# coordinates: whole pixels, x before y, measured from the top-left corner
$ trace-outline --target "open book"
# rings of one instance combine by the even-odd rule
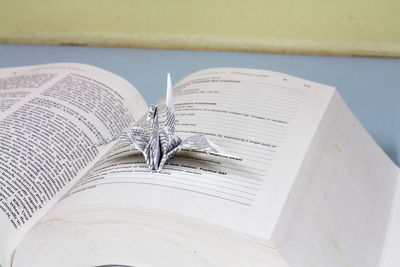
[[[121,77],[95,67],[81,64],[62,63],[0,70],[0,265],[17,267],[36,266],[95,266],[112,265],[147,266],[399,266],[400,222],[399,168],[388,158],[363,128],[334,88],[279,73],[261,70],[224,68],[202,70],[186,77],[173,87],[177,135],[184,137],[201,133],[229,153],[243,159],[238,160],[181,150],[158,172],[150,172],[141,153],[118,141],[88,150],[90,145],[144,121],[148,106],[138,91]],[[166,115],[160,110],[160,124]]]

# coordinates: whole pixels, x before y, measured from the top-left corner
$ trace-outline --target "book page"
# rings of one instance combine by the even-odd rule
[[[380,266],[383,267],[395,267],[400,266],[400,259],[399,255],[400,245],[400,232],[399,228],[400,224],[400,181],[399,183],[400,177],[400,168],[398,174],[396,189],[393,205],[391,211],[390,220],[387,231],[386,236],[385,244],[382,256],[382,260]]]
[[[208,224],[202,221],[168,212],[137,207],[133,209],[131,206],[118,204],[114,205],[101,204],[97,205],[84,205],[77,209],[72,209],[67,212],[60,213],[59,209],[52,210],[52,219],[39,221],[26,235],[16,250],[12,267],[69,267],[106,266],[110,267],[135,266],[189,267],[214,267],[218,266],[253,267],[290,267],[272,243],[262,239],[248,236],[214,224]]]
[[[229,68],[220,68],[201,71],[187,77],[174,87],[174,96],[176,124],[176,135],[185,138],[200,133],[205,135],[212,141],[230,154],[242,158],[237,160],[186,151],[178,152],[160,172],[150,172],[142,155],[123,143],[117,143],[109,153],[84,177],[75,186],[57,205],[57,213],[62,214],[65,209],[69,210],[87,205],[114,204],[128,205],[163,210],[192,217],[266,239],[270,237],[271,233],[304,155],[334,90],[329,87],[285,75],[267,71]]]
[[[398,168],[375,142],[362,126],[346,105],[338,93],[335,93],[323,118],[303,163],[272,235],[272,240],[288,262],[294,266],[359,266],[368,267],[379,266],[391,215],[393,211],[393,200],[399,173]]]
[[[6,265],[10,255],[23,235],[72,185],[79,178],[106,152],[106,148],[96,149],[87,149],[91,144],[99,139],[107,137],[130,126],[146,109],[146,103],[136,89],[120,78],[106,71],[86,65],[64,63],[5,69],[0,70],[0,217],[0,266]]]

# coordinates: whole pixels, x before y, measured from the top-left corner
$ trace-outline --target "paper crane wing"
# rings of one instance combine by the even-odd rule
[[[231,155],[226,152],[221,148],[209,140],[203,135],[196,135],[188,138],[181,142],[169,151],[163,156],[158,168],[159,171],[165,164],[165,163],[175,155],[175,153],[182,149],[188,149],[199,152],[204,152],[208,154],[216,155],[232,159],[242,160],[241,158]]]
[[[144,154],[145,153],[145,149],[147,145],[149,142],[149,136],[147,132],[145,130],[138,126],[134,126],[129,129],[119,134],[103,140],[99,142],[92,145],[90,146],[92,147],[105,145],[115,140],[119,139],[130,145]]]
[[[146,146],[148,145],[149,141],[149,136],[148,134],[145,130],[138,126],[133,126],[127,131],[119,136],[119,139],[130,145],[144,154],[145,152]]]
[[[180,148],[181,149],[190,149],[196,151],[202,152],[206,152],[208,154],[212,154],[221,156],[229,158],[241,160],[242,159],[232,155],[231,155],[226,152],[221,148],[212,142],[203,135],[195,135],[186,139],[181,143]]]

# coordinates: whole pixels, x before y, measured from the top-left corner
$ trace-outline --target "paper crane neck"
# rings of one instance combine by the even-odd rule
[[[154,121],[158,115],[158,110],[157,106],[153,105],[150,105],[148,113],[147,120],[154,122]]]

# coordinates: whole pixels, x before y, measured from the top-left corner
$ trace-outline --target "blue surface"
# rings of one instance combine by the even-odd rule
[[[148,103],[155,103],[164,93],[165,81],[164,77],[167,72],[171,72],[174,83],[188,74],[201,69],[212,67],[240,67],[266,69],[285,73],[336,87],[346,102],[364,126],[388,155],[399,165],[400,157],[400,59],[365,58],[353,57],[332,57],[270,54],[197,51],[186,51],[87,47],[67,46],[48,46],[0,44],[0,67],[8,67],[57,62],[77,62],[90,64],[106,69],[123,77],[129,81],[139,89]]]

